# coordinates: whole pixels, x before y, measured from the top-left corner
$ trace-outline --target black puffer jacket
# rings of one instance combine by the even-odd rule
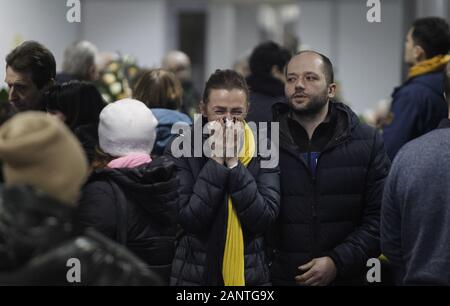
[[[273,283],[281,285],[295,285],[294,277],[299,274],[298,267],[317,257],[330,256],[336,265],[338,273],[333,284],[361,284],[367,271],[367,259],[380,256],[379,226],[380,220],[380,207],[384,182],[389,170],[390,162],[386,154],[381,136],[375,129],[361,123],[349,107],[339,103],[332,103],[336,111],[337,121],[334,136],[319,157],[315,177],[311,173],[297,146],[291,136],[287,122],[289,107],[285,104],[274,105],[274,115],[280,122],[280,161],[282,202],[275,240],[277,249],[272,267]]]
[[[274,222],[278,214],[280,197],[279,192],[279,172],[278,168],[265,169],[260,167],[260,158],[254,158],[247,167],[240,163],[231,170],[209,158],[188,158],[184,157],[177,159],[172,157],[176,164],[181,185],[178,219],[182,229],[182,234],[179,240],[172,269],[171,285],[223,285],[223,280],[221,275],[226,233],[226,218],[228,214],[227,195],[231,196],[242,226],[244,235],[245,281],[246,285],[265,285],[270,284],[268,261],[265,250],[265,233]],[[171,144],[166,151],[167,156],[171,156]]]
[[[0,201],[0,285],[157,285],[163,282],[155,275],[150,273],[144,263],[124,248],[93,230],[81,232],[73,221],[75,210],[36,191],[30,187],[14,187],[2,191]],[[67,275],[76,276],[69,271],[74,264],[68,264],[69,259],[79,259],[79,282],[69,282]]]
[[[168,285],[171,266],[175,248],[176,220],[176,210],[178,198],[178,181],[175,175],[174,164],[166,158],[162,157],[157,159],[150,163],[137,168],[107,169],[96,170],[92,175],[82,191],[82,195],[79,206],[79,221],[85,227],[93,227],[108,237],[122,244],[144,261],[152,271],[158,273]]]

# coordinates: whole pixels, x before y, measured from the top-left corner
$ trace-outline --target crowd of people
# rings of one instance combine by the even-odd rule
[[[100,71],[97,65],[98,50],[91,42],[83,41],[70,45],[65,52],[62,72],[57,74],[55,60],[50,50],[36,41],[25,41],[6,56],[6,78],[10,111],[0,121],[0,160],[2,171],[0,190],[0,285],[142,285],[203,286],[286,286],[369,285],[367,261],[377,257],[382,265],[381,283],[387,285],[450,285],[450,27],[445,20],[435,17],[417,19],[406,34],[405,62],[410,67],[407,79],[393,94],[389,113],[377,129],[362,122],[349,106],[336,99],[337,87],[332,63],[327,56],[313,50],[304,50],[294,54],[274,42],[265,42],[255,47],[248,59],[248,75],[229,69],[219,69],[210,75],[201,96],[190,81],[190,58],[181,51],[171,51],[163,59],[159,68],[138,71],[128,98],[107,104],[95,85]],[[269,145],[277,148],[278,164],[269,166],[263,162],[269,158],[258,151],[258,140],[267,133],[251,128],[251,123],[269,122],[269,129],[277,131],[277,140],[269,139]],[[69,282],[67,260],[75,258],[81,262],[81,280]]]

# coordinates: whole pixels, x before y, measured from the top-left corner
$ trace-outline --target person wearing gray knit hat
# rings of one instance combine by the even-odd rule
[[[71,206],[76,202],[80,188],[88,176],[88,164],[79,142],[66,126],[56,118],[40,112],[29,111],[18,114],[3,124],[0,129],[0,159],[3,164],[3,171],[6,186],[29,185],[44,192],[53,198]]]

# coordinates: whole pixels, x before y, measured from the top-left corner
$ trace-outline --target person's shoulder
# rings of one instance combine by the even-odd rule
[[[66,252],[70,251],[71,256],[78,259],[85,265],[84,270],[93,272],[86,276],[86,282],[91,285],[161,285],[161,281],[156,275],[152,275],[142,261],[124,247],[116,243],[100,233],[93,229],[86,229],[83,234],[68,241],[56,250],[59,252]],[[102,271],[100,277],[98,272]]]
[[[91,174],[81,190],[85,193],[105,193],[107,194],[112,192],[112,187],[109,181],[110,179],[109,175],[110,169],[95,169]]]
[[[402,147],[396,155],[393,161],[393,168],[397,168],[413,164],[417,167],[421,165],[427,168],[431,168],[434,163],[445,158],[450,158],[450,152],[442,148],[450,146],[450,129],[437,129],[423,135],[410,141],[404,145]]]
[[[441,151],[445,142],[450,143],[450,128],[443,128],[441,129],[436,129],[429,132],[417,138],[412,140],[404,145],[398,154],[404,155],[414,155],[420,152],[430,152],[437,151],[435,152]]]
[[[376,128],[364,122],[360,121],[359,121],[356,126],[356,130],[357,128],[361,134],[366,138],[370,138],[371,139],[376,136],[379,132]]]
[[[398,92],[400,95],[408,95],[412,99],[419,99],[422,97],[427,96],[431,94],[436,94],[440,95],[440,93],[443,89],[441,88],[443,83],[443,72],[434,72],[415,77],[411,79],[401,86]]]
[[[340,111],[339,116],[338,114],[338,119],[341,123],[345,121],[345,124],[348,124],[352,135],[352,139],[373,139],[377,133],[376,128],[365,123],[360,119],[356,113],[352,110],[350,106],[340,102],[333,102],[333,106]],[[344,116],[341,114],[347,114]]]

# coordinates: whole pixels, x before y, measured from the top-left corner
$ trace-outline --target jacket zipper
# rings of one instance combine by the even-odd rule
[[[319,256],[318,251],[317,244],[318,246],[318,225],[319,219],[318,221],[317,205],[318,207],[317,182],[318,170],[319,160],[321,155],[319,155],[316,163],[315,170],[315,171],[310,173],[312,174],[311,179],[313,190],[312,213],[313,224],[312,222],[313,241],[312,245],[313,247],[312,251],[313,253],[313,257],[315,258]],[[309,152],[308,157],[311,161],[311,152]]]

